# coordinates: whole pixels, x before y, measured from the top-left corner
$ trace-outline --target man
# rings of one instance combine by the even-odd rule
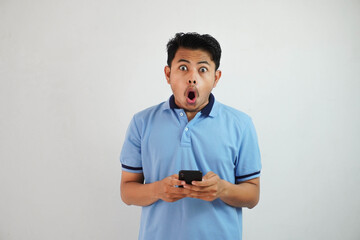
[[[173,94],[168,101],[142,111],[134,115],[127,132],[120,158],[122,164],[121,197],[126,204],[142,206],[142,212],[139,239],[159,240],[186,239],[226,239],[233,240],[242,238],[242,207],[253,208],[259,201],[260,154],[255,130],[250,117],[241,112],[216,101],[211,91],[217,84],[222,74],[218,68],[220,64],[221,50],[219,43],[212,36],[193,33],[179,33],[167,43],[168,55],[167,65],[164,70],[166,79],[172,90]],[[177,176],[179,170],[199,170],[205,173],[202,181],[194,181],[188,185]]]

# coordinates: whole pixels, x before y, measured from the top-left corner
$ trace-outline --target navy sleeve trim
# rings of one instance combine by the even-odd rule
[[[140,167],[133,167],[122,164],[122,167],[126,169],[133,170],[141,170],[144,168]]]
[[[246,178],[256,175],[260,173],[260,171],[253,173],[241,176],[238,176],[237,175],[236,180],[240,180]]]

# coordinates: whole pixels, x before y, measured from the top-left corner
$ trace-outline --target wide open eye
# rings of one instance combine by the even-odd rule
[[[182,71],[187,71],[187,67],[184,65],[182,65],[178,68]]]
[[[209,70],[205,67],[202,67],[198,70],[203,73],[204,73],[208,71]]]

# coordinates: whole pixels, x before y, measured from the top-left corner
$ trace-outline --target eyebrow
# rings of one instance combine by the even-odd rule
[[[204,64],[211,65],[206,61],[201,61],[196,64]],[[185,59],[181,59],[177,62],[184,62],[189,63],[191,62]]]
[[[211,65],[206,61],[202,61],[198,62],[198,64],[204,64]]]

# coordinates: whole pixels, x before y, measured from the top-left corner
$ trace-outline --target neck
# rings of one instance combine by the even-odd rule
[[[195,112],[185,111],[186,114],[189,122],[193,119],[198,112]]]

